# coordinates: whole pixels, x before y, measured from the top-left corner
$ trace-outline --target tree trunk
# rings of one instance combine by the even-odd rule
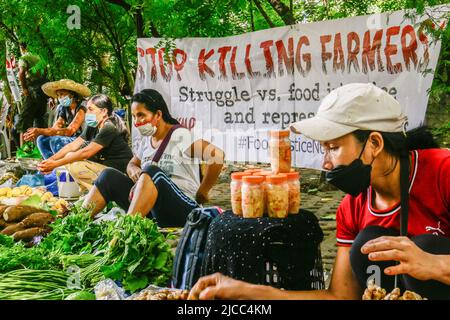
[[[253,0],[253,1],[257,7],[261,14],[264,18],[270,27],[273,28],[275,27],[275,25],[267,14],[259,1],[260,0]]]
[[[284,22],[287,25],[295,24],[296,22],[294,17],[289,7],[279,0],[267,0]]]

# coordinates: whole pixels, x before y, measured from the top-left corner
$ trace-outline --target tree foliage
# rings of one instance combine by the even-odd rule
[[[290,24],[334,19],[409,8],[415,8],[421,13],[424,7],[450,2],[433,0],[381,0],[371,1],[349,0],[168,0],[3,0],[0,4],[0,58],[4,61],[6,43],[11,47],[18,57],[18,44],[23,41],[27,43],[29,50],[41,56],[42,61],[38,68],[47,67],[50,79],[68,78],[87,83],[94,92],[104,92],[116,98],[119,102],[132,93],[136,63],[136,41],[138,37],[158,37],[171,38],[194,37],[220,37],[233,35]],[[450,97],[450,65],[449,26],[439,35],[442,39],[441,55],[432,89],[433,94],[440,99]],[[72,16],[67,7],[74,5],[80,8],[80,28],[68,29],[67,22]],[[3,65],[0,70],[1,76],[5,80],[5,70]]]

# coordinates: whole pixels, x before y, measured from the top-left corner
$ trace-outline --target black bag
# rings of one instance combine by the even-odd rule
[[[299,214],[291,215],[284,219],[268,218],[267,217],[252,219],[241,218],[228,211],[223,214],[213,221],[210,226],[202,269],[202,275],[219,272],[236,279],[256,284],[261,284],[291,290],[312,290],[325,289],[320,249],[320,244],[323,239],[323,233],[315,215],[305,210],[300,210]]]
[[[171,287],[176,288],[190,290],[200,277],[201,267],[203,260],[204,252],[208,231],[210,224],[222,211],[219,207],[214,207],[204,208],[200,207],[195,209],[189,214],[176,250],[173,269]]]

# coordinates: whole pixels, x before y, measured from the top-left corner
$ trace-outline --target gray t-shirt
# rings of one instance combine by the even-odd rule
[[[194,199],[200,185],[200,165],[198,160],[190,158],[185,152],[194,142],[193,137],[188,129],[184,128],[179,128],[174,131],[168,144],[162,155],[158,165],[186,195]],[[151,164],[157,149],[152,146],[151,141],[151,137],[143,137],[135,152],[136,157],[141,160],[141,168],[144,168],[147,164]]]

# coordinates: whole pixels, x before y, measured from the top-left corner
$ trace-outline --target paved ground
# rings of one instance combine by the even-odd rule
[[[329,186],[320,182],[320,171],[307,169],[299,169],[301,176],[301,185],[302,193],[301,204],[302,208],[314,212],[318,219],[325,236],[321,246],[322,256],[327,286],[329,283],[329,275],[333,266],[336,253],[335,236],[336,229],[335,214],[338,206],[344,195],[341,191],[335,190],[330,190]],[[245,168],[256,167],[267,167],[264,165],[259,166],[255,165],[229,164],[224,167],[217,183],[210,193],[210,200],[209,205],[218,205],[225,209],[231,209],[229,193],[230,172],[240,171]]]

